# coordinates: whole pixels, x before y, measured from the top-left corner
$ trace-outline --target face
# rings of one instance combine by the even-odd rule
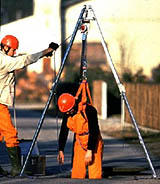
[[[68,114],[69,115],[74,113],[74,108],[70,109],[72,110],[66,112],[66,114]]]
[[[4,46],[3,52],[6,54],[6,51],[8,56],[11,56],[11,57],[14,56],[16,54],[16,49],[10,48],[8,46]],[[8,52],[7,52],[8,51]]]

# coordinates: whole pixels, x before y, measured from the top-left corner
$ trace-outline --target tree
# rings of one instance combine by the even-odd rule
[[[130,82],[139,83],[143,83],[148,82],[148,78],[143,74],[143,70],[141,67],[134,75],[131,71],[130,69],[129,71],[129,69],[125,71],[122,75],[122,78],[123,82]]]
[[[160,63],[158,66],[152,69],[152,78],[153,82],[158,83],[160,83]]]

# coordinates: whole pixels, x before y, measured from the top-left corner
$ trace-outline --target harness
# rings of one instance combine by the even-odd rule
[[[80,85],[75,97],[78,101],[79,98],[81,98],[79,103],[78,104],[78,110],[76,114],[72,117],[69,117],[67,123],[67,127],[76,134],[76,138],[78,141],[80,145],[85,151],[87,150],[88,140],[89,133],[88,122],[88,118],[87,118],[85,110],[86,110],[87,99],[87,95],[89,99],[89,103],[87,104],[91,105],[93,104],[92,101],[91,97],[90,92],[87,81],[85,80],[84,79]]]

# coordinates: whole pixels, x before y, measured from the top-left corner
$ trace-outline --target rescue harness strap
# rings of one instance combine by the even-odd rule
[[[79,102],[78,108],[78,112],[82,111],[85,112],[86,105],[87,101],[87,96],[88,94],[89,101],[92,106],[93,104],[89,88],[87,80],[83,80],[81,84],[80,85],[75,97],[76,99],[77,100],[80,94],[82,94],[80,104]]]
[[[82,97],[81,95],[81,100],[78,105],[78,113],[81,113],[82,112],[84,116],[84,117],[88,122],[88,119],[85,112],[87,100],[87,94],[88,96],[90,105],[94,105],[93,104],[90,92],[88,83],[86,79],[84,79],[81,83],[79,87],[75,97],[76,99],[77,100],[81,93]],[[85,133],[78,135],[80,134],[77,134],[79,143],[82,149],[86,151],[87,151],[86,147],[85,149],[81,142],[79,136],[89,135],[87,134],[89,134],[89,130],[88,132],[83,132]]]

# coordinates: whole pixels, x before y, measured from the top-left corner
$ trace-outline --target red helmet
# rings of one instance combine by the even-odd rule
[[[2,44],[14,49],[18,49],[19,43],[18,39],[15,37],[11,35],[7,35],[1,40],[1,44]]]
[[[73,95],[72,97],[72,95],[68,93],[64,93],[59,97],[58,102],[58,106],[60,111],[62,112],[66,112],[72,109],[75,104],[75,99]]]

